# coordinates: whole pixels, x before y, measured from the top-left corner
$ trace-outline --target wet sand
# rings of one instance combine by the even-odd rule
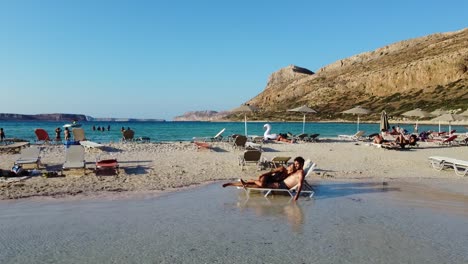
[[[468,240],[468,196],[455,184],[439,184],[438,180],[391,180],[383,184],[380,180],[314,180],[317,195],[313,199],[301,198],[298,203],[291,202],[288,196],[273,196],[269,200],[258,194],[247,197],[243,190],[232,188],[221,188],[221,182],[179,192],[135,197],[108,197],[77,199],[54,199],[40,198],[4,201],[0,201],[0,263],[350,263],[468,263],[468,252],[465,247]]]

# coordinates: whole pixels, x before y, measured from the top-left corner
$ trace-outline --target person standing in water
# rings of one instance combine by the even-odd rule
[[[70,140],[70,132],[68,128],[69,127],[66,127],[64,133],[65,140],[68,141]]]
[[[0,142],[3,142],[5,138],[5,134],[3,128],[0,128]]]
[[[55,135],[56,133],[55,140],[57,141],[61,141],[61,133],[62,131],[60,127],[57,127],[55,130]]]

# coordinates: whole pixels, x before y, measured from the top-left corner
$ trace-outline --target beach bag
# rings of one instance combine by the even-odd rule
[[[11,173],[12,171],[15,175],[19,176],[23,173],[23,169],[21,165],[14,165],[11,170]]]

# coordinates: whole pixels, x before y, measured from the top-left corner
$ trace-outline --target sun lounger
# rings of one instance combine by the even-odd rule
[[[251,135],[253,136],[249,136],[250,143],[251,142],[259,144],[262,144],[264,139],[264,137],[263,136]]]
[[[233,144],[233,148],[242,149],[244,149],[246,145],[247,141],[247,137],[242,135],[238,135],[234,140]]]
[[[209,143],[205,142],[194,141],[195,146],[196,145],[198,150],[210,150],[212,146]]]
[[[26,148],[22,150],[20,156],[15,162],[16,165],[20,165],[22,166],[27,165],[34,164],[36,168],[39,168],[40,164],[40,148],[35,146],[27,148]]]
[[[291,158],[292,157],[282,156],[276,156],[269,160],[265,158],[264,159],[264,163],[271,168],[277,168],[281,166],[287,165],[287,163]]]
[[[28,146],[31,144],[28,142],[16,142],[14,143],[0,146],[0,153],[15,153],[20,152],[20,150],[24,147]]]
[[[221,142],[223,140],[223,136],[222,135],[226,129],[227,128],[223,128],[222,130],[217,133],[214,137],[193,137],[193,142],[209,142],[207,141],[214,142]]]
[[[245,144],[245,148],[248,150],[260,150],[261,152],[262,148],[262,145],[258,143],[250,142],[246,142]]]
[[[241,167],[241,169],[249,163],[257,165],[258,169],[260,169],[261,164],[260,159],[261,161],[261,151],[257,150],[248,150],[244,151],[243,155],[239,157],[238,162],[239,160],[239,164]]]
[[[150,143],[150,137],[138,137],[135,141],[142,143]]]
[[[306,194],[309,198],[313,197],[314,193],[311,186],[306,180],[306,179],[312,175],[314,170],[315,170],[316,164],[311,162],[310,160],[307,160],[304,165],[304,174],[305,172],[304,182],[302,187],[301,194]],[[271,194],[275,192],[281,192],[288,193],[291,197],[291,199],[295,196],[297,191],[298,185],[295,186],[289,189],[281,189],[265,188],[245,187],[240,187],[238,188],[243,188],[248,196],[249,196],[252,190],[256,191],[260,191],[264,193],[264,197],[268,197]]]
[[[75,141],[84,141],[86,140],[85,135],[84,129],[82,128],[73,128],[72,130],[73,136]]]
[[[338,138],[341,139],[346,140],[350,140],[357,141],[362,139],[365,133],[365,131],[358,131],[356,134],[352,135],[339,135]]]
[[[457,135],[453,135],[447,138],[435,139],[434,138],[432,142],[434,142],[440,145],[445,145],[450,146],[456,144],[457,142],[455,141],[458,136]]]
[[[108,173],[115,174],[119,175],[119,165],[116,158],[112,159],[108,159],[100,160],[96,161],[95,168],[95,175]]]
[[[82,141],[78,141],[80,142],[78,143],[87,149],[100,149],[104,147],[104,145],[94,142],[86,140]]]
[[[85,175],[86,171],[85,154],[83,146],[79,145],[71,145],[67,148],[66,153],[66,158],[65,162],[62,167],[62,173],[63,175],[63,170],[74,169],[83,169]]]
[[[307,141],[310,142],[315,142],[319,141],[318,136],[319,138],[320,134],[311,134],[311,136],[310,134],[308,138],[307,136]]]
[[[443,170],[443,169],[452,167],[457,175],[462,176],[466,176],[468,173],[468,161],[460,160],[452,158],[446,157],[436,156],[435,156],[428,157],[432,167],[435,169],[439,171]]]
[[[37,138],[36,143],[39,144],[48,143],[50,142],[50,138],[48,134],[44,129],[40,128],[36,129],[35,128],[35,133]]]

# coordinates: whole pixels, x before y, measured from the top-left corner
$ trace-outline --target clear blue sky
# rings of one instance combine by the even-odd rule
[[[468,0],[424,1],[392,0],[385,4],[380,1],[242,1],[192,1],[94,0],[90,1],[0,0],[0,112],[29,114],[46,113],[80,113],[98,117],[129,117],[170,119],[187,111],[200,110],[227,110],[235,107],[255,96],[263,90],[270,74],[291,64],[307,68],[314,71],[337,60],[368,51],[399,41],[435,33],[459,30],[468,26]]]

